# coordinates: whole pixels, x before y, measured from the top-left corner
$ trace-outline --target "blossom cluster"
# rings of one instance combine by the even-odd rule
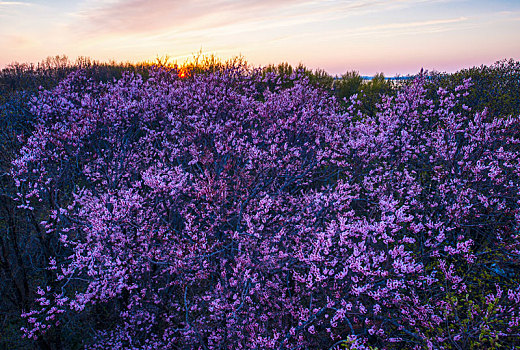
[[[182,79],[166,68],[152,70],[147,80],[136,74],[126,74],[116,82],[92,82],[80,69],[50,91],[41,91],[31,106],[37,124],[13,164],[12,174],[17,184],[20,209],[46,208],[39,224],[43,232],[60,240],[61,251],[48,265],[56,280],[38,289],[39,298],[26,314],[25,336],[35,338],[81,314],[84,320],[97,319],[84,346],[93,349],[271,349],[380,348],[442,349],[519,343],[520,328],[520,209],[520,117],[490,118],[485,111],[473,111],[463,103],[470,80],[452,91],[439,88],[431,97],[421,76],[392,96],[383,96],[376,114],[365,115],[355,95],[345,105],[294,73],[291,86],[282,88],[279,77],[238,66]],[[102,305],[107,312],[94,317]]]

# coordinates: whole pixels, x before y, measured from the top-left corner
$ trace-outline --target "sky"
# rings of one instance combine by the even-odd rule
[[[520,61],[520,0],[103,0],[0,0],[0,68],[14,62],[38,62],[49,56],[66,55],[73,60],[80,55],[103,61],[148,61],[169,56],[170,60],[182,63],[200,53],[226,59],[242,55],[250,64],[257,66],[287,62],[294,65],[302,63],[308,67],[324,69],[331,74],[340,74],[354,70],[363,75],[372,75],[381,71],[387,76],[414,74],[421,69],[449,72],[511,58]]]

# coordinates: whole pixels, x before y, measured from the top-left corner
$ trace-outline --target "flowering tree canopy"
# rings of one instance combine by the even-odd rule
[[[199,74],[180,79],[174,72],[156,68],[145,82],[139,75],[127,74],[117,81],[102,83],[89,80],[82,70],[75,72],[51,91],[41,91],[31,106],[37,122],[12,166],[19,208],[36,213],[42,234],[59,240],[59,248],[47,267],[55,281],[39,287],[35,306],[25,312],[25,336],[36,339],[57,328],[90,317],[90,331],[84,345],[91,349],[290,349],[364,348],[459,349],[517,344],[520,340],[520,231],[520,117],[492,118],[463,104],[470,80],[450,92],[441,88],[429,99],[421,76],[392,97],[384,97],[375,115],[365,115],[355,95],[345,106],[295,73],[291,86],[281,89],[280,77],[273,73],[266,75],[239,65],[208,74]]]

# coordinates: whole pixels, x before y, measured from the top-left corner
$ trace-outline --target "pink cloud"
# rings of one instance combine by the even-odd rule
[[[198,25],[197,29],[210,27],[240,22],[256,16],[266,16],[277,11],[280,8],[303,2],[295,0],[256,0],[250,1],[216,0],[187,1],[183,0],[158,0],[154,1],[140,0],[120,1],[110,4],[93,5],[82,10],[79,15],[86,23],[90,32],[138,33],[159,31],[166,28],[178,28],[193,27],[194,23]]]

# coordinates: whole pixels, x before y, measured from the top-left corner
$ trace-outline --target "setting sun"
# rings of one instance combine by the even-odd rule
[[[185,78],[189,77],[189,72],[187,68],[184,67],[180,69],[178,73],[178,77],[181,78]]]
[[[119,0],[106,1],[94,0],[19,0],[0,2],[0,67],[13,62],[38,62],[48,56],[64,54],[73,60],[80,55],[102,61],[148,61],[168,55],[181,64],[197,53],[214,54],[223,60],[242,55],[251,63],[257,65],[285,62],[295,65],[301,63],[312,68],[321,68],[332,74],[341,74],[348,70],[357,70],[363,75],[372,75],[383,71],[387,76],[417,73],[421,68],[451,72],[469,65],[490,64],[502,58],[520,58],[520,2],[508,0],[487,1],[481,0],[333,0],[311,1],[306,0],[254,1],[225,0],[221,1]]]

